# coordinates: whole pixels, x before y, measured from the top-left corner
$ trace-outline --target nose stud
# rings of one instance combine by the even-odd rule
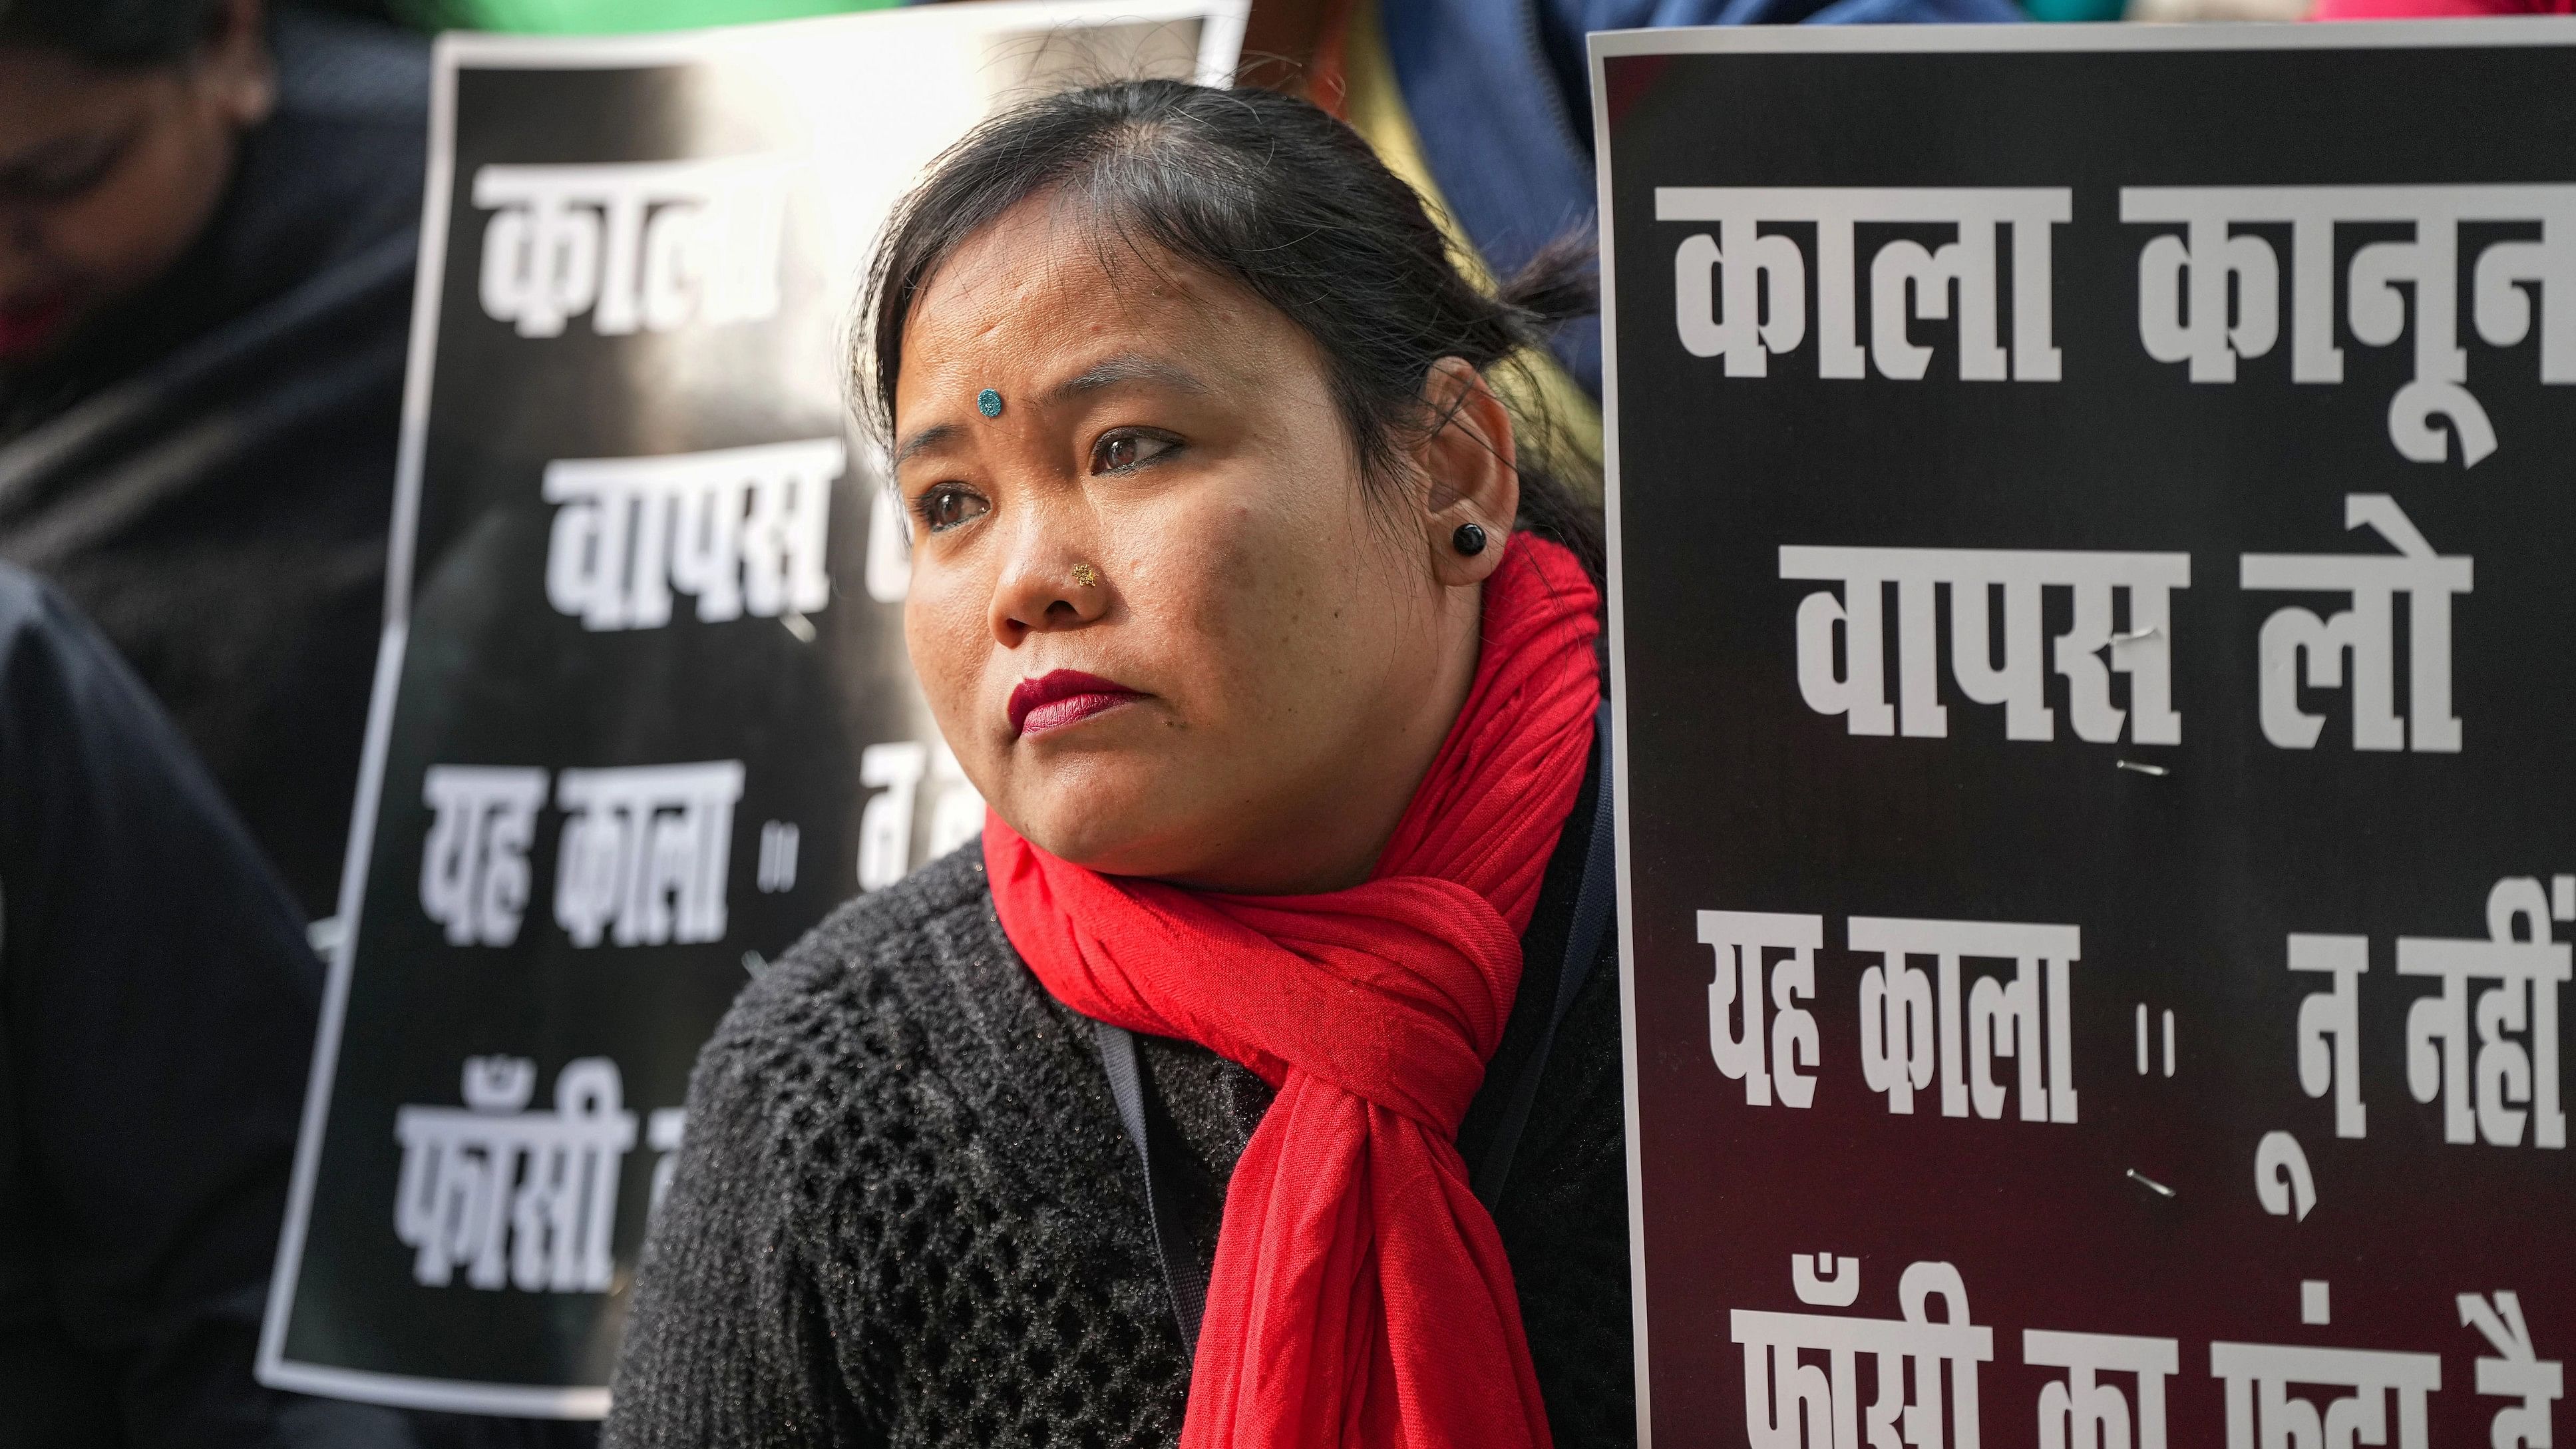
[[[1074,564],[1071,574],[1072,580],[1076,586],[1084,588],[1095,587],[1099,582],[1099,574],[1091,564],[1084,562]]]
[[[997,418],[1003,410],[1003,397],[996,389],[986,388],[980,392],[977,401],[978,411],[988,419]]]

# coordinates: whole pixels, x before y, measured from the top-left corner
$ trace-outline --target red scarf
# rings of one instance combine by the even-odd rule
[[[1520,938],[1585,770],[1600,689],[1593,649],[1597,592],[1568,550],[1516,534],[1483,592],[1483,650],[1467,700],[1367,884],[1310,897],[1227,895],[1096,873],[1049,855],[988,814],[983,847],[998,915],[1011,941],[1049,991],[1077,1012],[1132,1030],[1195,1041],[1261,1075],[1278,1094],[1240,1159],[1228,1189],[1181,1441],[1185,1449],[1253,1449],[1257,1446],[1549,1446],[1551,1441],[1502,1244],[1453,1140],[1512,1007],[1522,968]]]

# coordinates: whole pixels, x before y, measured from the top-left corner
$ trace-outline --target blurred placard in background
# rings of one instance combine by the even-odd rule
[[[996,104],[1033,88],[1144,73],[1226,80],[1242,33],[1241,0],[963,5],[681,35],[581,40],[446,36],[438,47],[432,150],[383,653],[324,1022],[260,1365],[266,1383],[308,1392],[437,1409],[573,1418],[601,1415],[645,1221],[683,1135],[686,1078],[698,1047],[745,979],[843,900],[975,836],[982,806],[945,751],[911,680],[899,626],[908,552],[879,459],[848,418],[846,345],[867,250],[891,205],[932,156]]]

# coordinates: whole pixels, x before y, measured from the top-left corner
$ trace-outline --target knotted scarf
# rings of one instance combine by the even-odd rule
[[[1480,660],[1467,699],[1367,883],[1307,897],[1230,895],[1100,874],[1051,856],[988,815],[983,845],[997,911],[1008,937],[1050,993],[1078,1012],[1134,1031],[1195,1041],[1261,1075],[1278,1093],[1237,1164],[1227,1193],[1181,1438],[1184,1449],[1253,1449],[1257,1446],[1549,1446],[1551,1441],[1502,1244],[1453,1139],[1501,1036],[1522,972],[1520,938],[1585,770],[1598,698],[1596,591],[1569,550],[1517,534],[1484,587]]]

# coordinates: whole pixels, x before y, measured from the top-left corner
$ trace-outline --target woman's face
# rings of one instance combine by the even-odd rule
[[[205,44],[184,63],[102,70],[61,51],[0,45],[0,374],[50,352],[104,307],[143,288],[162,274],[204,228],[229,179],[238,131],[266,117],[275,93],[255,0],[232,0]]]
[[[1237,285],[1164,256],[1143,254],[1041,198],[1019,205],[938,268],[908,318],[896,399],[896,474],[915,540],[906,625],[911,656],[943,731],[969,776],[1004,820],[1044,849],[1094,869],[1246,891],[1323,891],[1364,879],[1461,703],[1474,666],[1479,585],[1502,549],[1467,559],[1448,544],[1459,522],[1477,521],[1500,541],[1517,506],[1507,418],[1463,363],[1435,368],[1463,418],[1412,451],[1412,481],[1367,491],[1315,343],[1294,323]]]

